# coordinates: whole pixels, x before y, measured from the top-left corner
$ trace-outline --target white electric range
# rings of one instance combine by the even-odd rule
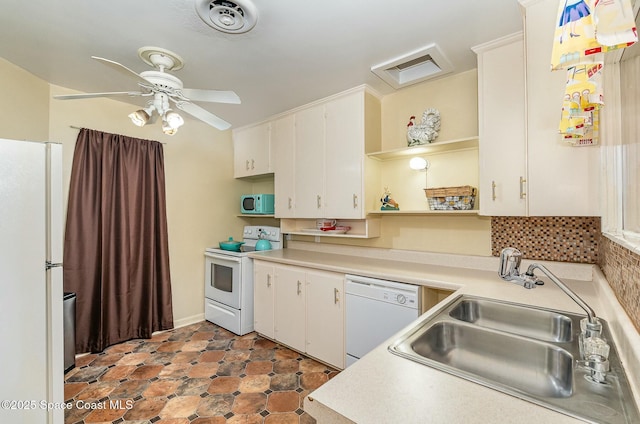
[[[238,335],[243,335],[253,331],[254,324],[253,319],[253,295],[253,261],[247,254],[255,250],[256,244],[261,237],[270,241],[273,249],[283,249],[282,234],[279,227],[263,226],[245,226],[243,233],[243,244],[240,252],[224,250],[217,247],[206,248],[205,253],[205,319]]]

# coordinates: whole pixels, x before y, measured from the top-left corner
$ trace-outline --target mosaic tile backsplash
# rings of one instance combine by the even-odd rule
[[[618,300],[625,310],[638,331],[640,332],[640,255],[637,254],[612,241],[606,237],[602,237],[600,245],[600,260],[599,265],[609,284],[612,288]]]
[[[515,247],[521,251],[524,259],[595,264],[598,263],[601,234],[600,217],[492,217],[491,224],[491,247],[493,256],[499,256],[501,250],[506,247]]]

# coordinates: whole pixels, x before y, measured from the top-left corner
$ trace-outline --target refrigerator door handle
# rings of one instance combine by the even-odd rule
[[[45,269],[48,270],[49,270],[56,267],[61,267],[64,265],[61,263],[54,263],[48,260],[47,260],[45,264]]]

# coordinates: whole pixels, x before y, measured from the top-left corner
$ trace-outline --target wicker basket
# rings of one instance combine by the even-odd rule
[[[474,207],[476,192],[476,188],[469,186],[460,186],[458,187],[447,187],[424,189],[431,210],[470,210]]]

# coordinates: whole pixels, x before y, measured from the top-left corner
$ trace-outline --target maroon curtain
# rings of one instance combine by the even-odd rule
[[[134,338],[150,338],[153,332],[173,328],[167,228],[163,150],[161,143],[86,129],[81,129],[76,143],[71,176],[64,247],[64,291],[76,293],[76,352],[98,352],[110,345]]]

